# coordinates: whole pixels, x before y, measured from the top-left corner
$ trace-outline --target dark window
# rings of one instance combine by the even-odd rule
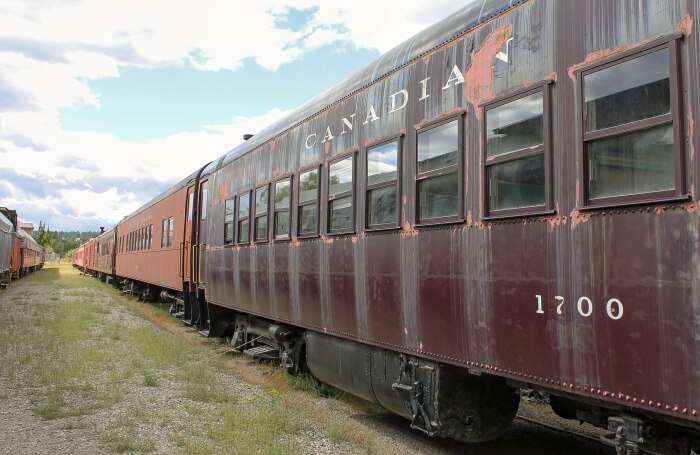
[[[299,179],[298,236],[308,236],[318,234],[318,201],[320,185],[319,184],[319,169],[314,169],[300,174]]]
[[[234,242],[234,224],[235,204],[234,197],[225,201],[224,226],[224,244],[230,244]]]
[[[269,197],[269,186],[265,186],[256,189],[255,194],[255,208],[254,231],[254,241],[268,241],[268,219]]]
[[[367,227],[399,226],[399,178],[399,140],[390,142],[367,149]]]
[[[418,223],[430,223],[455,220],[459,218],[461,193],[460,169],[459,120],[453,120],[446,123],[437,125],[418,132],[417,149],[417,159]]]
[[[152,238],[153,230],[153,226],[151,223],[148,228],[148,249],[150,250],[152,246]]]
[[[353,194],[354,156],[349,156],[329,164],[329,175],[328,201],[329,218],[328,229],[329,233],[349,232],[353,230],[354,223]]]
[[[172,244],[174,233],[174,218],[170,217],[168,225],[169,223],[168,241],[167,245],[168,247],[172,246]]]
[[[163,219],[162,222],[161,244],[161,248],[163,248],[167,246],[168,225],[168,219]]]
[[[200,209],[201,213],[201,220],[205,220],[207,217],[208,192],[207,183],[207,182],[204,182],[201,187],[202,188],[201,201],[201,205]]]
[[[291,192],[292,186],[290,177],[289,178],[276,182],[275,186],[274,207],[274,238],[288,238],[290,234],[290,220],[291,198]]]
[[[485,191],[487,216],[506,216],[542,213],[548,207],[547,177],[549,169],[547,162],[549,146],[549,111],[548,107],[549,93],[549,83],[544,83],[540,87],[515,94],[485,106]]]
[[[584,159],[583,176],[586,183],[584,194],[586,203],[591,206],[660,200],[682,196],[684,189],[679,124],[677,41],[673,40],[663,44],[611,62],[605,62],[595,67],[584,70],[581,74],[583,105],[583,147]]]
[[[247,192],[239,195],[238,220],[238,243],[248,243],[250,240],[249,224],[250,208],[250,192]]]

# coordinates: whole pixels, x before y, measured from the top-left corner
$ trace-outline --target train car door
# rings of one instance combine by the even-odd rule
[[[192,230],[192,223],[194,207],[194,198],[195,188],[193,184],[187,188],[186,213],[184,228],[184,234],[181,246],[181,275],[183,283],[190,283],[192,275],[192,244],[191,240]]]
[[[208,201],[208,183],[206,179],[200,183],[199,194],[199,216],[197,234],[197,254],[195,259],[196,263],[196,281],[198,285],[205,284],[205,266],[206,264],[205,257],[208,239],[208,232],[206,222],[208,214],[207,199]]]

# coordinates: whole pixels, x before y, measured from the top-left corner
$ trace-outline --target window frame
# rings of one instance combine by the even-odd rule
[[[446,117],[442,117],[427,121],[415,127],[415,181],[414,185],[415,197],[414,205],[415,215],[415,227],[426,227],[449,224],[457,224],[465,221],[465,195],[464,162],[465,117],[466,111],[461,108],[459,111]],[[458,137],[457,164],[442,168],[420,173],[418,170],[418,149],[419,143],[418,136],[423,133],[450,123],[456,120],[458,127]],[[429,218],[422,220],[420,216],[420,194],[419,189],[421,182],[426,181],[432,178],[453,174],[455,167],[457,171],[458,189],[458,200],[457,215],[451,216]]]
[[[326,220],[325,231],[326,235],[330,236],[345,235],[356,233],[357,203],[356,193],[357,175],[357,150],[355,149],[332,158],[328,160],[325,175],[326,180],[325,203]],[[330,178],[331,166],[335,163],[344,160],[351,157],[352,163],[352,181],[351,190],[335,195],[331,199],[330,190]],[[346,198],[349,196],[352,201],[352,226],[346,229],[331,231],[331,210],[332,202],[338,199]]]
[[[546,216],[556,213],[553,206],[553,163],[552,92],[553,80],[544,80],[534,84],[509,92],[482,105],[481,114],[481,159],[482,201],[484,212],[482,219],[486,221],[491,220],[521,217]],[[488,111],[527,97],[541,92],[543,96],[543,143],[537,146],[527,147],[508,152],[489,158],[487,154],[487,117]],[[490,205],[490,181],[488,177],[490,167],[526,158],[531,158],[541,154],[544,156],[545,168],[545,196],[543,205],[491,210]]]
[[[368,232],[374,232],[400,229],[402,208],[401,200],[402,196],[403,160],[403,153],[405,133],[404,132],[387,137],[364,147],[365,201],[365,205],[364,209],[365,215],[364,231]],[[374,148],[389,144],[394,142],[397,142],[397,174],[395,182],[387,182],[370,185],[368,171],[369,151]],[[370,215],[369,217],[371,207],[370,200],[370,195],[371,191],[390,187],[395,187],[397,192],[397,218],[395,223],[387,223],[370,225]]]
[[[323,173],[323,166],[321,162],[308,167],[300,169],[297,173],[299,183],[293,189],[295,197],[295,204],[292,205],[295,207],[294,221],[295,231],[297,239],[305,239],[316,238],[320,236],[320,229],[321,221],[320,217],[321,213],[321,192]],[[318,178],[316,199],[313,201],[300,202],[301,181],[301,175],[315,170],[317,172]],[[316,228],[314,233],[308,234],[302,234],[299,223],[301,222],[300,212],[301,208],[312,204],[316,204]]]
[[[237,196],[233,195],[224,201],[224,212],[223,223],[224,227],[223,232],[223,242],[224,246],[232,246],[236,244],[236,226],[237,200]],[[233,205],[232,221],[229,223],[227,223],[226,218],[226,203],[231,200]],[[232,237],[231,241],[226,241],[227,227],[229,224],[231,225]]]
[[[252,222],[253,231],[252,235],[253,243],[257,244],[261,243],[265,243],[269,242],[270,236],[270,202],[271,198],[270,189],[271,185],[268,183],[256,187],[253,192],[253,224]],[[267,208],[265,214],[257,215],[257,194],[258,190],[267,188]],[[265,239],[259,240],[257,237],[257,220],[262,217],[266,217],[267,229],[267,235]]]
[[[687,192],[687,182],[685,164],[683,121],[681,68],[680,55],[680,40],[684,36],[680,33],[673,33],[577,69],[575,86],[577,150],[579,161],[577,176],[583,184],[579,186],[577,210],[591,210],[634,205],[646,205],[689,200],[691,196]],[[584,80],[586,76],[597,72],[660,50],[665,48],[669,51],[669,74],[670,112],[652,118],[637,120],[615,126],[587,132],[585,126],[585,87]],[[625,136],[631,133],[647,131],[651,128],[672,125],[674,140],[674,189],[624,195],[590,198],[588,149],[587,143],[598,140]]]
[[[238,202],[236,207],[235,218],[236,222],[235,227],[235,245],[249,245],[251,242],[252,233],[251,235],[251,213],[253,205],[252,197],[253,189],[248,189],[238,193],[235,197],[236,197]],[[246,217],[242,218],[240,216],[240,200],[241,196],[247,194],[248,194],[248,209]],[[248,236],[247,240],[243,241],[240,240],[240,222],[248,220]]]
[[[289,241],[292,237],[293,216],[294,196],[294,179],[292,174],[287,174],[276,179],[271,186],[272,190],[270,196],[272,216],[271,220],[272,230],[272,237],[273,241]],[[276,199],[276,194],[277,184],[288,180],[290,186],[289,201],[289,205],[287,208],[277,209],[275,201]],[[276,224],[277,214],[282,212],[287,212],[289,215],[289,227],[286,235],[277,236],[276,229]]]

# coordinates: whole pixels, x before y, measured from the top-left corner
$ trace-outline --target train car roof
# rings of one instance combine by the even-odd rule
[[[29,242],[31,245],[35,247],[35,250],[39,250],[44,248],[43,247],[39,245],[33,237],[28,233],[24,230],[20,228],[17,229],[17,234],[22,238]]]
[[[523,2],[523,0],[467,0],[465,7],[431,26],[382,55],[373,62],[344,81],[332,87],[309,101],[293,112],[260,132],[227,153],[220,161],[220,166],[225,165],[239,157],[260,146],[276,136],[302,123],[309,118],[370,85],[448,42],[468,32],[497,15]]]
[[[7,233],[11,233],[13,230],[13,226],[11,221],[1,213],[0,214],[0,231]]]

